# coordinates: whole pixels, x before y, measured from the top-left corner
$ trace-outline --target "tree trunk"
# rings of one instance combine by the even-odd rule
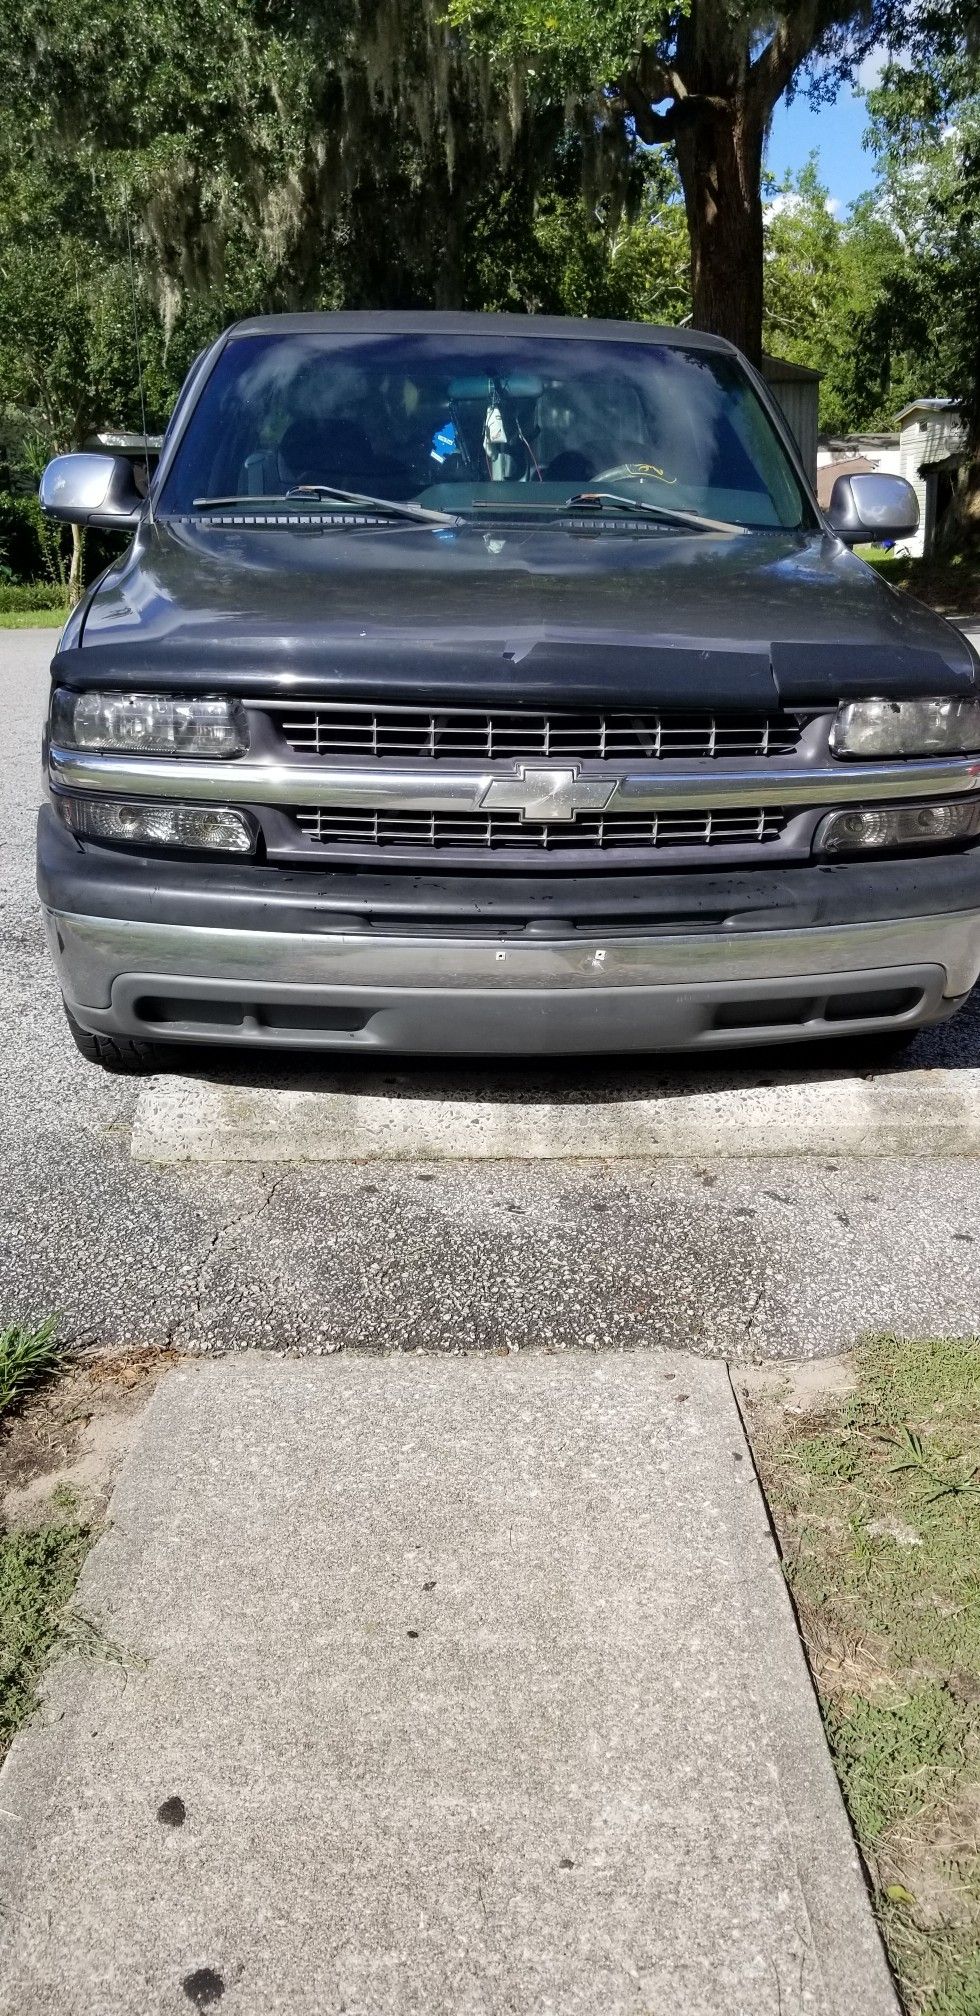
[[[85,532],[81,526],[73,524],[71,528],[72,534],[72,550],[68,581],[69,606],[74,608],[81,599],[84,585],[83,576],[84,550]]]
[[[703,109],[677,134],[676,149],[689,227],[694,327],[723,336],[737,345],[757,366],[761,361],[763,306],[763,219],[761,190],[763,126],[734,104],[730,107]]]

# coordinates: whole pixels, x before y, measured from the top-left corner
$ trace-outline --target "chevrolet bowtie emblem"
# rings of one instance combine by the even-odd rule
[[[519,766],[514,778],[496,778],[490,783],[481,800],[481,807],[494,811],[517,811],[525,821],[570,821],[580,812],[599,812],[608,805],[616,786],[602,778],[583,779],[575,768],[559,769]]]

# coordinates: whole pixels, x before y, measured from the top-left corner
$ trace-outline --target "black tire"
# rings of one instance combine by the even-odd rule
[[[124,1036],[93,1033],[81,1027],[68,1009],[67,1004],[63,1004],[70,1033],[77,1049],[85,1060],[115,1074],[140,1075],[155,1071],[163,1061],[163,1054],[159,1046]]]

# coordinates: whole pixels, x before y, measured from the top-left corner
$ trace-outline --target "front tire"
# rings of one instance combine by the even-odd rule
[[[114,1074],[143,1075],[157,1070],[163,1060],[159,1046],[126,1036],[95,1033],[81,1028],[65,1002],[64,1009],[70,1033],[77,1049],[86,1061]]]

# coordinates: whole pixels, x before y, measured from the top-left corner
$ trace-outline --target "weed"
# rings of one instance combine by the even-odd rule
[[[60,1631],[63,1614],[91,1539],[88,1528],[74,1521],[53,1523],[37,1530],[17,1530],[0,1535],[0,1756],[36,1704],[36,1688],[42,1667]]]
[[[12,1326],[0,1331],[0,1417],[28,1391],[56,1368],[63,1354],[64,1347],[57,1339],[57,1318],[53,1316],[32,1327]]]
[[[827,1728],[855,1832],[867,1846],[874,1846],[886,1830],[921,1809],[925,1784],[934,1798],[955,1780],[966,1756],[970,1716],[940,1685],[928,1684],[903,1697],[882,1702],[857,1697],[844,1706],[838,1703],[827,1709]]]

